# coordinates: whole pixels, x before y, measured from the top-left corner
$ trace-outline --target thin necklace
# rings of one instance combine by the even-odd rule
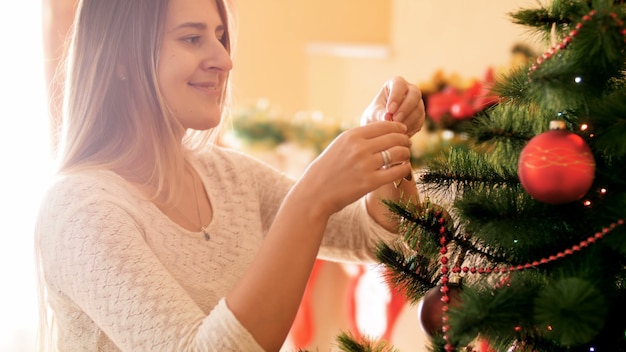
[[[187,162],[185,162],[184,168],[189,172],[192,177],[192,183],[198,220],[200,223],[200,227],[206,241],[210,240],[210,236],[209,232],[207,228],[203,226],[203,223],[200,210],[197,192],[196,183],[196,178],[192,172],[188,170]],[[172,208],[167,208],[175,210],[177,214],[181,216],[187,223],[195,227],[197,222],[191,220],[188,216],[183,213],[175,204]],[[145,183],[147,183],[143,177],[139,176]],[[162,208],[158,205],[157,203],[157,207]]]
[[[208,231],[203,225],[203,223],[200,210],[199,205],[198,197],[196,189],[196,178],[192,172],[192,180],[195,200],[197,213],[200,224],[201,229],[204,235],[205,240],[210,240],[210,235]]]
[[[210,235],[207,228],[203,226],[202,216],[200,211],[198,198],[196,184],[196,178],[193,173],[194,172],[189,171],[192,177],[192,182],[194,194],[195,203],[196,205],[197,215],[200,225],[202,233],[203,232],[205,240],[210,240]],[[187,216],[180,211],[178,211],[180,215],[182,215],[186,220],[192,224],[195,224],[195,222],[191,221]]]

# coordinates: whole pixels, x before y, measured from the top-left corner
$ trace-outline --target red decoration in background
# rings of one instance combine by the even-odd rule
[[[370,269],[365,265],[351,265],[355,270],[349,277],[346,289],[346,310],[348,329],[356,336],[364,336],[364,332],[357,322],[357,315],[359,310],[368,309],[367,304],[384,304],[386,325],[384,330],[379,338],[387,341],[391,340],[392,334],[399,317],[407,302],[404,292],[394,286],[389,282],[381,282],[380,285],[385,285],[389,292],[389,299],[384,301],[360,302],[356,299],[358,286],[368,273]],[[315,263],[305,291],[298,311],[290,331],[290,338],[293,345],[298,348],[305,348],[311,345],[314,339],[316,332],[314,315],[316,302],[312,299],[314,290],[318,285],[318,281],[324,261],[318,259]]]
[[[314,335],[314,326],[313,313],[314,309],[313,304],[312,290],[314,289],[319,272],[324,262],[321,260],[316,260],[314,265],[298,311],[291,329],[290,334],[294,345],[298,347],[304,347],[310,344]]]
[[[446,86],[439,92],[430,94],[425,97],[426,101],[426,112],[428,117],[438,125],[445,117],[449,116],[456,120],[460,120],[472,118],[476,113],[481,111],[498,102],[498,97],[492,94],[490,90],[494,82],[494,76],[493,69],[489,67],[483,81],[474,81],[472,85],[467,89],[463,89],[451,86]]]
[[[595,174],[595,161],[589,147],[581,137],[575,134],[558,128],[536,136],[530,140],[521,153],[518,165],[518,173],[522,185],[529,194],[537,200],[549,204],[564,204],[581,199],[591,187]]]
[[[365,273],[365,266],[359,266],[356,274],[350,277],[346,290],[346,307],[348,319],[349,330],[356,335],[360,336],[360,330],[358,326],[356,317],[357,313],[357,303],[355,299],[355,293],[358,286],[359,281]]]
[[[399,316],[407,302],[404,291],[399,288],[401,287],[394,286],[391,282],[387,282],[391,294],[391,298],[386,308],[387,314],[387,327],[385,332],[381,338],[390,342],[394,328]]]
[[[400,288],[396,287],[390,282],[385,282],[380,284],[386,285],[390,293],[390,298],[385,307],[386,317],[386,327],[384,332],[379,338],[386,341],[390,341],[396,323],[403,309],[407,302],[404,293]],[[358,303],[356,299],[356,292],[360,282],[366,273],[367,267],[360,265],[356,274],[350,277],[346,291],[347,302],[346,302],[349,330],[357,336],[362,336],[363,332],[357,322]],[[379,304],[382,302],[372,302],[372,304]]]

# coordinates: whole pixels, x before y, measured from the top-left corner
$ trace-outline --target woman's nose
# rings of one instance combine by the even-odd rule
[[[227,72],[231,70],[233,65],[232,60],[230,54],[221,41],[217,39],[212,40],[210,45],[207,46],[206,55],[205,59],[203,61],[202,69],[215,69]]]

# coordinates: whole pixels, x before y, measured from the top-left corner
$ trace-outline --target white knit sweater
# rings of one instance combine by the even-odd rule
[[[261,347],[230,311],[223,297],[243,274],[264,238],[282,200],[294,182],[275,169],[235,151],[215,147],[209,151],[198,155],[193,163],[201,177],[213,208],[213,218],[208,230],[212,238],[207,241],[202,234],[185,230],[165,216],[154,204],[139,197],[132,188],[119,177],[108,171],[91,171],[59,177],[50,188],[42,203],[36,230],[37,249],[48,298],[58,328],[57,347],[61,351],[260,351]],[[321,258],[337,260],[362,261],[372,260],[372,250],[378,241],[390,239],[393,235],[378,226],[367,214],[362,200],[334,215],[328,225],[320,254]]]

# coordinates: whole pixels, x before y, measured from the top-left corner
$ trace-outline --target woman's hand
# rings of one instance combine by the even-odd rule
[[[407,136],[410,138],[422,128],[425,118],[425,109],[420,90],[415,85],[408,83],[403,77],[394,77],[386,82],[373,100],[363,113],[361,122],[364,126],[380,121],[392,121],[399,122],[405,125],[407,129]],[[367,193],[366,200],[368,212],[375,221],[389,231],[393,232],[397,231],[398,221],[392,221],[391,214],[386,206],[382,203],[380,199],[408,202],[419,204],[419,193],[412,175],[410,161],[402,165],[404,174],[393,181]],[[392,169],[399,167],[395,163]]]
[[[405,124],[398,122],[378,121],[346,131],[340,135],[327,147],[325,151],[312,162],[296,185],[297,193],[310,203],[313,214],[328,217],[366,194],[375,190],[383,185],[388,184],[405,176],[411,172],[410,157],[410,141]],[[390,160],[385,161],[385,152]]]
[[[422,128],[425,118],[425,109],[421,93],[417,86],[408,82],[402,77],[396,76],[386,82],[362,115],[361,124],[365,125],[375,121],[381,121],[390,120],[403,123],[407,128],[407,134],[410,138]]]

